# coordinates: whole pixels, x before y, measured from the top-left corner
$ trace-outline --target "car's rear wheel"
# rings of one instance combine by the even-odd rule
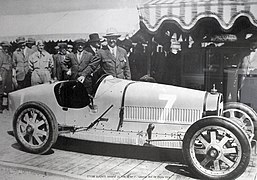
[[[228,102],[230,103],[226,103],[224,107],[223,116],[228,118],[231,119],[239,124],[243,129],[246,133],[250,141],[254,138],[255,139],[257,139],[257,115],[255,111],[250,107],[242,103],[236,102]]]
[[[28,102],[21,105],[16,111],[14,115],[13,122],[13,128],[15,137],[17,141],[21,146],[25,150],[32,153],[43,154],[49,151],[52,146],[56,141],[58,136],[58,125],[55,117],[53,113],[45,104],[38,102]]]
[[[214,117],[203,119],[198,121],[189,128],[186,133],[183,142],[183,154],[186,162],[189,166],[193,173],[203,179],[234,179],[241,175],[245,170],[249,163],[250,157],[250,150],[251,152],[250,144],[245,134],[242,129],[224,118]]]

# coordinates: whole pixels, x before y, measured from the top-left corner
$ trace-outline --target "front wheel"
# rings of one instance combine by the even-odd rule
[[[51,146],[56,142],[58,135],[58,126],[57,122],[53,113],[45,104],[38,102],[27,102],[20,106],[17,110],[14,115],[13,122],[13,128],[15,137],[17,141],[21,146],[25,150],[29,152],[39,154],[43,154],[50,150]]]
[[[247,137],[241,128],[237,126],[225,118],[215,117],[210,117],[198,121],[191,126],[187,131],[184,138],[183,143],[183,155],[187,164],[188,164],[191,170],[202,179],[216,179],[214,180],[223,179],[234,179],[241,175],[245,170],[249,164],[251,148]]]

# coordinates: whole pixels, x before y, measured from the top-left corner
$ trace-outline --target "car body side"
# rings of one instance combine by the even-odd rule
[[[139,82],[114,78],[108,75],[99,85],[90,105],[77,108],[67,107],[61,106],[57,99],[58,94],[56,90],[58,85],[71,82],[58,82],[51,84],[47,84],[35,86],[14,92],[9,94],[9,108],[14,112],[22,103],[33,101],[44,103],[54,114],[60,126],[81,127],[89,127],[91,123],[98,119],[102,115],[105,120],[95,124],[92,128],[76,133],[61,133],[60,135],[82,139],[105,142],[140,145],[149,144],[160,147],[177,148],[181,148],[183,137],[186,131],[193,123],[202,118],[209,115],[221,115],[223,106],[222,95],[218,93],[213,93],[174,86],[145,82]]]

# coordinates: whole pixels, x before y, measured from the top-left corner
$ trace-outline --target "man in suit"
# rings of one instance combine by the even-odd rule
[[[68,69],[66,65],[64,63],[66,56],[67,52],[66,47],[67,49],[67,43],[58,43],[59,51],[60,52],[54,55],[53,56],[54,67],[53,70],[53,75],[52,75],[54,80],[56,80],[60,81],[69,79],[68,75],[67,74]]]
[[[66,65],[71,68],[71,79],[80,81],[80,82],[84,84],[89,94],[92,92],[92,80],[91,73],[87,74],[85,71],[93,57],[94,56],[90,53],[84,50],[86,42],[84,39],[78,39],[74,41],[75,45],[76,52],[74,53],[67,54],[65,62],[64,61],[65,65]]]
[[[95,56],[97,49],[98,51],[101,47],[101,43],[102,39],[101,40],[98,33],[93,33],[89,35],[89,39],[88,42],[89,46],[88,46],[84,49],[89,52],[94,56]]]
[[[24,37],[18,37],[16,40],[17,46],[18,48],[14,51],[13,56],[13,72],[14,70],[13,74],[14,78],[16,78],[18,85],[18,89],[22,89],[23,88],[28,87],[28,83],[26,78],[25,78],[29,70],[28,59],[26,59],[25,52],[25,44],[26,42]]]
[[[122,48],[117,46],[117,40],[121,35],[117,33],[116,29],[110,28],[112,29],[108,29],[106,35],[102,37],[107,38],[107,46],[103,47],[103,48],[98,50],[95,55],[93,60],[90,64],[90,65],[86,70],[86,74],[89,74],[93,72],[100,64],[102,70],[104,74],[108,74],[118,78],[125,79],[131,79],[131,75],[129,63],[126,50]]]
[[[98,33],[93,33],[89,35],[89,40],[87,42],[88,46],[85,49],[86,51],[90,53],[94,56],[95,56],[97,51],[101,48],[101,44],[104,40],[100,38]],[[100,67],[100,64],[94,71],[92,74],[92,84],[95,84],[98,79],[100,78],[103,73]]]

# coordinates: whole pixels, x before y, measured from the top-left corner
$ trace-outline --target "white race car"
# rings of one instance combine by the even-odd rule
[[[237,103],[226,104],[225,115],[223,117],[223,99],[221,94],[214,91],[208,92],[173,86],[147,82],[141,82],[119,79],[109,76],[105,76],[98,81],[95,90],[94,96],[90,96],[83,85],[77,81],[63,81],[35,86],[9,93],[9,109],[13,111],[13,131],[18,142],[26,151],[39,154],[46,153],[56,141],[58,136],[62,136],[93,141],[144,146],[152,147],[179,148],[183,150],[183,155],[187,164],[201,179],[233,179],[239,176],[245,171],[250,159],[251,149],[250,142],[254,136],[254,125],[256,121],[256,113],[251,109]]]

